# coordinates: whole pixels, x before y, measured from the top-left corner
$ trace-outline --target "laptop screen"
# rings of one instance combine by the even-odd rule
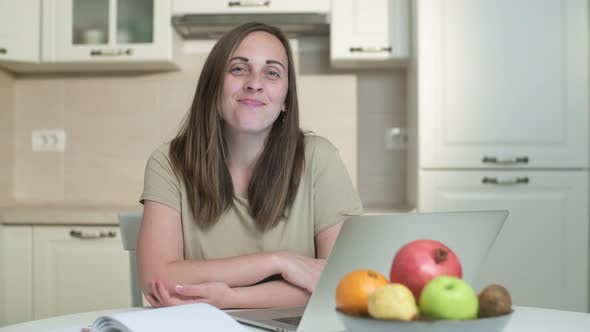
[[[508,213],[508,211],[494,211],[446,212],[442,213],[408,213],[361,216],[354,216],[345,221],[314,291],[309,301],[298,329],[299,332],[318,331],[332,332],[345,331],[335,312],[335,290],[340,280],[349,272],[356,269],[373,269],[388,277],[393,258],[400,246],[417,239],[431,239],[440,241],[452,249],[460,258],[463,271],[463,279],[470,283],[474,283],[479,268],[493,244],[503,225]]]

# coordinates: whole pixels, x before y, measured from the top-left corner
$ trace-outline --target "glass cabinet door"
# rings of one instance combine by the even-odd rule
[[[43,57],[45,61],[54,62],[100,62],[161,61],[170,61],[172,54],[171,0],[46,0],[45,5],[49,10],[44,14],[46,30],[53,34],[45,40],[43,48]]]
[[[154,0],[72,0],[72,45],[134,44],[148,44],[154,42]]]
[[[117,0],[116,31],[116,44],[148,44],[154,42],[154,0]]]
[[[73,45],[96,45],[107,44],[110,42],[109,33],[109,0],[72,0],[72,20],[71,33]]]

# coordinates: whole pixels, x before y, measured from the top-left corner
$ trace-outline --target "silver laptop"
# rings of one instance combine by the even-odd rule
[[[345,221],[314,291],[306,307],[292,308],[243,310],[228,313],[241,323],[272,331],[289,332],[303,332],[316,331],[335,332],[346,331],[335,312],[335,290],[340,279],[349,272],[356,269],[373,269],[389,277],[389,270],[394,255],[401,246],[413,240],[424,238],[438,240],[450,247],[459,257],[462,263],[463,278],[471,284],[475,281],[478,269],[495,241],[508,215],[508,211],[494,211],[447,212],[441,213],[411,213],[355,216]]]

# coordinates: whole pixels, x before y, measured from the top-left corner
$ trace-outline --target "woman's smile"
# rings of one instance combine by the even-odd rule
[[[245,98],[241,99],[238,99],[238,102],[247,106],[254,107],[260,107],[266,105],[265,103],[259,100],[251,98]]]

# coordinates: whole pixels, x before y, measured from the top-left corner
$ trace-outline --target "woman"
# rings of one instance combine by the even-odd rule
[[[217,42],[205,62],[190,111],[177,137],[153,153],[146,166],[144,191],[141,197],[144,211],[137,249],[139,274],[145,297],[155,307],[194,302],[206,302],[221,308],[255,308],[305,305],[313,289],[339,231],[341,223],[348,215],[361,213],[362,206],[336,149],[326,139],[301,132],[299,127],[297,94],[292,53],[287,39],[278,29],[260,23],[248,23],[233,29]]]

